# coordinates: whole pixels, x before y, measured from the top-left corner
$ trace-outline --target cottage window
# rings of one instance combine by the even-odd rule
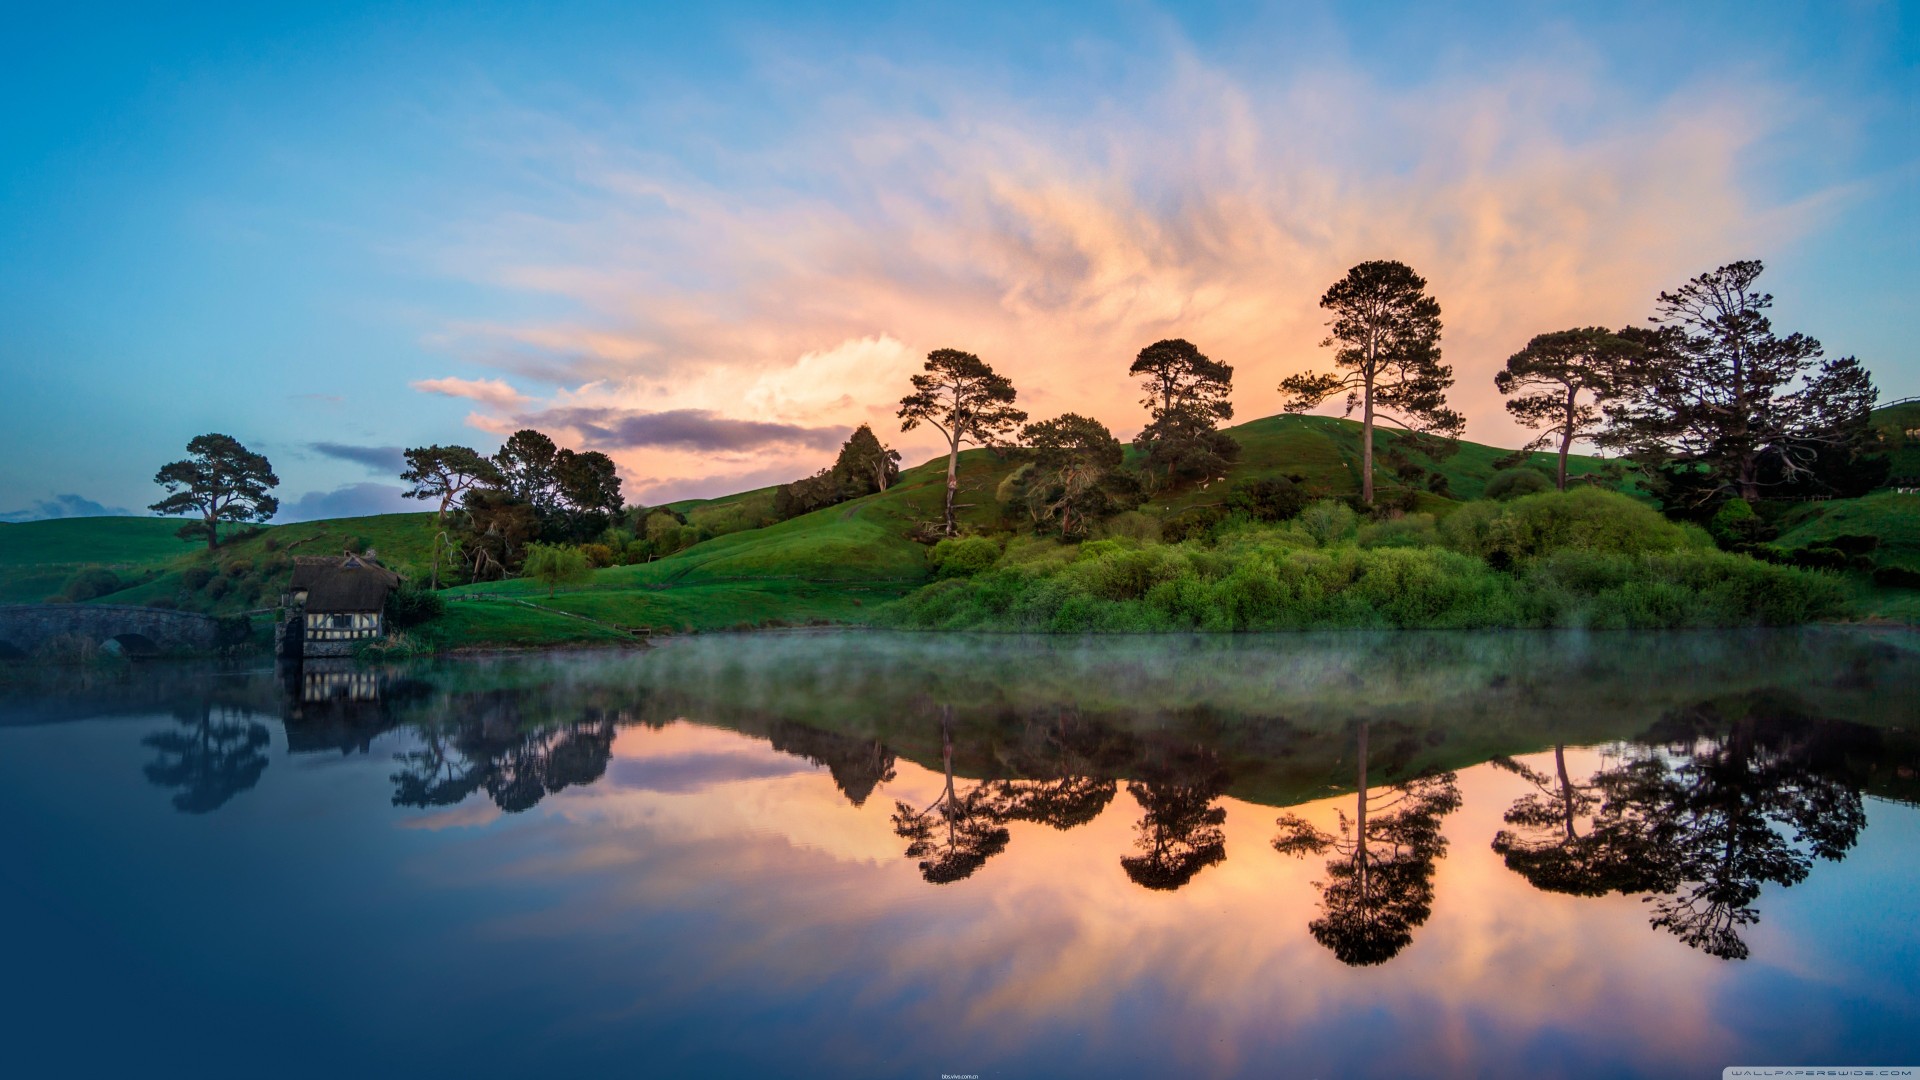
[[[332,616],[331,623],[332,628],[343,629],[351,628],[354,623],[354,617],[346,614],[337,614]]]

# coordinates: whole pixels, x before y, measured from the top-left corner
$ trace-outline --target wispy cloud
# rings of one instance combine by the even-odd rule
[[[454,377],[413,381],[409,386],[420,392],[472,400],[498,408],[513,408],[530,400],[502,379],[477,380]]]
[[[396,447],[365,446],[328,442],[317,442],[309,444],[310,450],[328,457],[360,464],[375,473],[389,476],[402,472],[405,466],[402,448]]]
[[[78,517],[119,516],[134,516],[135,512],[124,508],[107,506],[99,502],[77,494],[68,493],[55,495],[49,499],[36,501],[31,507],[9,511],[0,511],[0,521],[18,522]]]
[[[507,289],[563,298],[583,314],[572,319],[449,325],[439,339],[466,359],[562,384],[548,415],[582,408],[660,417],[701,414],[816,429],[872,421],[885,438],[907,374],[931,347],[974,350],[1014,379],[1030,412],[1087,411],[1128,435],[1145,421],[1125,367],[1142,344],[1180,335],[1237,369],[1236,405],[1245,418],[1278,411],[1280,378],[1325,361],[1319,294],[1356,261],[1399,257],[1427,276],[1446,313],[1446,348],[1472,438],[1509,443],[1518,438],[1490,383],[1494,370],[1534,333],[1564,326],[1639,321],[1657,290],[1730,258],[1767,254],[1804,226],[1815,202],[1769,205],[1753,197],[1746,172],[1752,149],[1802,109],[1764,83],[1692,84],[1655,103],[1608,81],[1577,49],[1466,78],[1392,88],[1335,65],[1258,75],[1220,71],[1175,46],[1131,97],[1050,112],[963,81],[867,64],[855,77],[789,64],[777,75],[812,105],[785,139],[718,150],[714,176],[695,175],[635,146],[626,134],[516,108],[500,129],[517,163],[568,191],[564,214],[521,203],[479,205],[439,255],[446,270]],[[658,454],[620,459],[642,485],[713,474],[712,460]],[[506,382],[444,379],[414,385],[513,411],[522,399]],[[791,451],[746,440],[725,445],[741,475],[772,466]],[[632,439],[633,448],[719,449],[725,441]],[[902,441],[910,454],[934,449],[917,435]]]

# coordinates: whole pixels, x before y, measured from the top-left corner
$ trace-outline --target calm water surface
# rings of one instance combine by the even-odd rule
[[[1920,1064],[1920,646],[1910,634],[1822,630],[1731,634],[1294,635],[1268,638],[1060,640],[821,633],[693,637],[643,651],[288,673],[149,664],[116,671],[11,671],[0,684],[0,905],[8,940],[0,1000],[0,1072],[7,1075],[496,1076],[594,1071],[611,1076],[1715,1076],[1729,1064]]]

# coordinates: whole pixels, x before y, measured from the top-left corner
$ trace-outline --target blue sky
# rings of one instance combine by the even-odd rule
[[[14,407],[1,439],[0,515],[11,519],[144,506],[158,496],[151,473],[201,431],[226,431],[271,456],[282,479],[283,519],[399,507],[391,464],[398,447],[451,440],[488,449],[522,423],[612,453],[639,499],[722,493],[810,472],[861,421],[916,459],[932,448],[899,433],[889,406],[927,348],[968,347],[1013,376],[1035,415],[1087,411],[1126,435],[1142,422],[1124,364],[1148,340],[1181,335],[1236,367],[1240,417],[1275,412],[1279,378],[1322,361],[1315,298],[1360,258],[1401,257],[1426,274],[1447,313],[1447,346],[1472,439],[1518,442],[1490,386],[1492,370],[1532,332],[1644,318],[1656,292],[1731,258],[1765,258],[1779,324],[1863,357],[1887,398],[1920,393],[1920,363],[1909,340],[1920,187],[1914,15],[1895,4],[1612,6],[1281,5],[951,6],[340,5],[62,7],[15,15],[0,136],[0,389]]]

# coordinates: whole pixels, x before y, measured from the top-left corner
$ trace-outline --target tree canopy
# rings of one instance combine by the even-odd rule
[[[210,550],[218,546],[218,527],[221,522],[267,521],[277,512],[280,503],[269,491],[280,483],[266,457],[250,451],[235,438],[212,432],[195,437],[187,445],[189,458],[164,465],[154,478],[169,494],[149,508],[159,515],[199,514],[201,520],[183,527],[178,534],[187,539],[204,536]]]
[[[1347,412],[1362,410],[1361,498],[1370,505],[1374,502],[1373,433],[1377,417],[1414,431],[1457,438],[1464,429],[1464,419],[1446,405],[1446,392],[1453,382],[1451,367],[1440,363],[1441,310],[1438,301],[1426,292],[1427,281],[1400,261],[1378,260],[1359,263],[1324,293],[1319,306],[1331,312],[1330,334],[1321,346],[1335,348],[1335,373],[1304,372],[1287,378],[1279,386],[1288,412],[1302,412],[1345,390]],[[1427,443],[1435,453],[1445,450]]]
[[[913,391],[902,398],[898,414],[904,433],[926,423],[939,431],[948,441],[949,451],[944,513],[944,530],[947,537],[958,534],[955,514],[959,451],[964,445],[989,446],[1001,444],[1028,416],[1013,405],[1018,393],[1009,379],[998,374],[976,355],[952,349],[936,349],[929,353],[923,373],[911,376]]]
[[[505,481],[497,466],[474,450],[464,446],[435,445],[408,449],[403,453],[407,466],[400,478],[413,486],[403,493],[404,497],[425,500],[438,499],[438,520],[444,523],[448,510],[462,494],[477,487],[498,487]]]
[[[1652,330],[1636,335],[1645,352],[1627,368],[1620,402],[1608,409],[1601,445],[1623,449],[1661,470],[1660,492],[1669,504],[1703,506],[1734,496],[1751,501],[1767,493],[1818,480],[1821,472],[1864,455],[1872,438],[1869,414],[1878,395],[1868,373],[1853,357],[1826,360],[1821,342],[1799,333],[1777,336],[1767,315],[1774,299],[1754,287],[1764,268],[1758,259],[1729,263],[1659,295]]]
[[[1149,410],[1149,422],[1134,441],[1144,453],[1147,474],[1165,477],[1209,478],[1221,475],[1240,452],[1237,442],[1217,430],[1218,424],[1233,418],[1230,396],[1233,367],[1213,361],[1184,339],[1164,339],[1142,348],[1129,368],[1129,374],[1139,377],[1144,396],[1141,403]]]
[[[1602,327],[1587,327],[1537,335],[1523,349],[1510,356],[1494,379],[1497,390],[1508,398],[1504,408],[1520,422],[1541,433],[1522,449],[1530,451],[1557,444],[1556,487],[1563,491],[1567,486],[1567,461],[1573,441],[1596,435],[1602,428],[1601,405],[1618,395],[1625,365],[1644,352],[1637,343]]]

